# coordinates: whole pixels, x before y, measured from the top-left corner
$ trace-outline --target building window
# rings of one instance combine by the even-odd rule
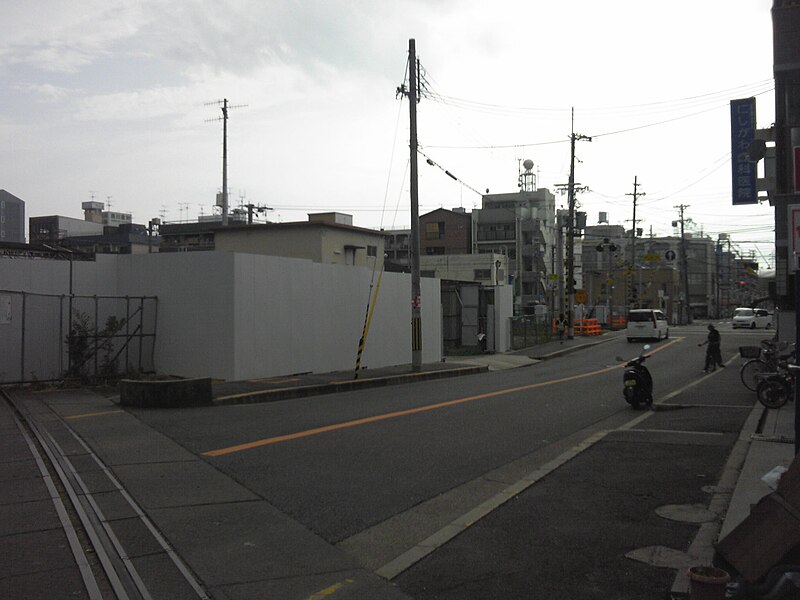
[[[491,269],[474,269],[474,280],[491,280]]]
[[[426,223],[425,230],[426,228],[425,239],[428,240],[439,240],[444,239],[445,233],[445,222],[436,222],[434,223]]]
[[[444,255],[445,253],[445,248],[443,247],[434,247],[430,246],[426,248],[426,254],[429,255]]]
[[[421,270],[420,272],[420,276],[422,277],[431,278],[435,278],[435,271],[431,270]]]
[[[372,257],[376,257],[377,255],[377,246],[372,245],[368,245],[367,248],[367,256]]]

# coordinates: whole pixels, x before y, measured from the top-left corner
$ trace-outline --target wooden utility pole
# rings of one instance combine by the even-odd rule
[[[573,314],[575,301],[574,256],[575,217],[575,140],[591,141],[591,137],[574,133],[574,107],[572,113],[572,124],[570,138],[571,145],[570,168],[568,187],[568,205],[567,242],[567,298],[568,339],[574,339],[574,318]]]
[[[685,222],[684,211],[690,206],[682,204],[674,207],[678,209],[680,213],[681,252],[681,275],[684,299],[681,304],[682,308],[681,322],[683,323],[685,313],[685,324],[692,324],[689,290],[688,265],[688,254],[684,226]]]
[[[418,164],[417,115],[416,111],[417,103],[417,72],[418,66],[415,48],[415,41],[412,37],[409,41],[409,56],[408,60],[409,80],[409,87],[408,91],[410,122],[410,177],[411,223],[411,246],[410,250],[411,266],[412,301],[412,371],[420,371],[422,363],[421,289],[420,276],[420,246],[419,223],[418,186]]]

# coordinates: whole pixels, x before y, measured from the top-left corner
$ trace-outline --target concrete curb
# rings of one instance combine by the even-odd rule
[[[613,335],[619,332],[611,332],[601,336],[600,339],[582,344],[569,346],[546,354],[534,354],[530,349],[526,352],[525,350],[515,352],[518,354],[524,354],[534,359],[541,360],[546,360],[569,354],[585,349],[609,342],[618,338],[621,335]]]
[[[416,373],[408,373],[371,378],[332,382],[324,384],[291,387],[268,390],[258,390],[214,398],[213,405],[218,406],[268,402],[342,392],[422,381],[471,375],[488,371],[488,366],[483,365]]]

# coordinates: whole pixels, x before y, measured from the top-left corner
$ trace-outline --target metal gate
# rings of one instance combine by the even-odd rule
[[[144,373],[153,372],[157,319],[157,297],[143,296],[88,296],[39,294],[15,291],[0,290],[0,383],[26,383],[58,380],[68,377],[96,379],[134,372]]]
[[[495,351],[494,309],[494,289],[485,288],[479,284],[469,283],[447,282],[443,281],[441,291],[442,309],[443,347],[444,352],[460,349],[472,351]]]

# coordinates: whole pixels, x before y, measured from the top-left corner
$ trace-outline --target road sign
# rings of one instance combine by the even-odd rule
[[[674,261],[676,257],[676,252],[670,249],[665,251],[664,256],[667,261]]]
[[[588,295],[586,291],[584,290],[576,290],[575,293],[575,301],[580,304],[585,304],[588,300]]]

